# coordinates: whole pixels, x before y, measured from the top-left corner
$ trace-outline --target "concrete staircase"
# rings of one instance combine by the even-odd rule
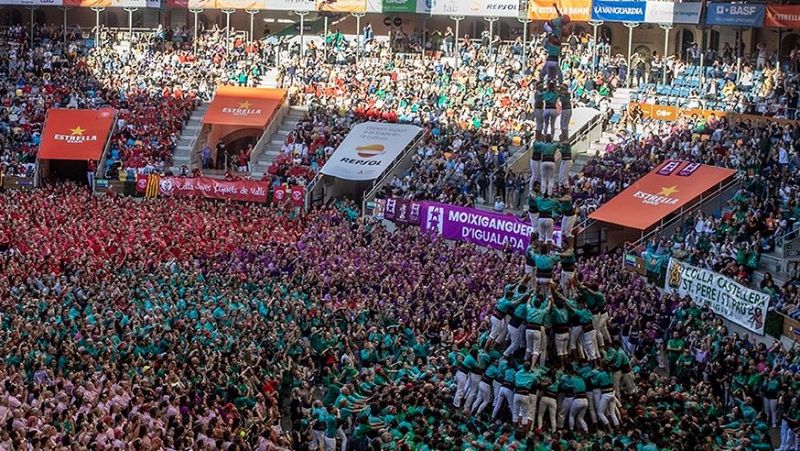
[[[616,138],[616,134],[612,132],[603,131],[601,135],[600,139],[592,143],[589,147],[589,149],[586,155],[591,157],[596,156],[601,156],[605,155],[606,144],[609,144],[612,138]]]
[[[264,174],[275,158],[280,155],[284,144],[288,134],[294,131],[300,121],[307,111],[307,107],[291,106],[288,113],[280,127],[270,138],[270,140],[263,152],[259,157],[256,163],[251,169],[251,175],[253,179],[260,179]]]
[[[264,74],[261,78],[260,82],[258,87],[267,88],[280,88],[277,81],[279,70],[275,67],[270,67]]]
[[[209,106],[209,103],[203,103],[193,112],[188,123],[183,127],[182,132],[173,155],[173,160],[172,169],[173,173],[179,173],[181,165],[186,165],[191,171],[192,167],[192,147],[202,128],[202,119]]]
[[[610,108],[616,112],[621,114],[622,107],[627,107],[630,101],[630,93],[636,91],[636,89],[624,88],[621,87],[614,90],[613,95],[609,100]]]
[[[630,95],[635,89],[621,88],[617,88],[609,100],[609,107],[617,114],[621,115],[622,109],[628,106],[630,99]],[[600,139],[589,146],[588,154],[591,156],[601,156],[605,154],[605,148],[612,138],[616,137],[615,133],[604,131],[601,135]],[[612,126],[608,128],[613,128],[613,124]]]

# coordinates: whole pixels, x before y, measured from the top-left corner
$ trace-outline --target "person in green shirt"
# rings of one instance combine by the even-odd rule
[[[516,368],[512,367],[509,367],[504,371],[502,379],[500,382],[499,396],[498,396],[493,409],[491,418],[494,421],[497,417],[505,401],[505,403],[509,409],[513,409],[514,389],[515,384]]]
[[[512,417],[515,427],[522,427],[525,434],[535,418],[535,396],[534,388],[536,381],[536,376],[521,365],[515,374],[514,383],[514,397],[512,413]],[[533,396],[533,404],[531,401],[531,396]]]
[[[578,282],[578,287],[581,293],[583,301],[586,306],[592,313],[592,324],[596,330],[597,342],[598,348],[602,349],[607,344],[611,344],[611,337],[608,328],[608,323],[610,319],[605,307],[606,303],[605,296],[599,291],[599,287],[595,284],[588,286]]]
[[[562,186],[562,195],[558,199],[558,210],[561,217],[561,227],[562,247],[573,240],[572,231],[577,218],[578,211],[574,204],[569,188],[566,186]]]
[[[554,268],[560,257],[550,252],[550,244],[546,242],[541,244],[540,251],[535,255],[534,260],[536,268],[536,292],[544,299],[550,299],[550,287],[553,280],[553,274]]]
[[[768,420],[772,428],[776,428],[778,425],[778,400],[781,387],[781,382],[776,371],[773,370],[767,378],[761,383],[761,391],[763,395],[763,401],[764,409],[767,414]]]
[[[558,201],[555,199],[550,197],[546,192],[536,197],[536,204],[538,212],[537,234],[540,242],[551,243],[553,242],[552,236],[553,234],[554,218],[558,212]]]
[[[524,302],[520,302],[515,308],[507,327],[510,343],[502,355],[507,358],[513,354],[519,349],[525,346],[525,320],[527,316],[527,299],[533,294],[531,293],[526,297]]]
[[[595,361],[599,356],[596,339],[596,331],[593,324],[593,314],[586,306],[582,298],[578,298],[578,302],[574,303],[567,302],[566,305],[577,324],[572,331],[579,330],[576,338],[574,333],[570,333],[570,345],[571,351],[577,351],[577,341],[579,338],[585,354],[590,363]]]
[[[556,152],[559,148],[559,144],[553,142],[552,134],[546,133],[544,137],[544,140],[539,147],[541,151],[541,163],[540,167],[541,175],[541,187],[540,192],[549,196],[553,194],[555,190],[555,164]]]
[[[572,100],[568,85],[564,83],[560,85],[558,94],[561,107],[560,122],[560,131],[561,129],[560,141],[569,143],[569,125],[572,115]]]
[[[615,427],[619,426],[619,419],[616,412],[615,405],[616,400],[614,391],[613,380],[611,376],[608,372],[601,368],[594,371],[591,376],[591,383],[593,387],[593,394],[597,418],[607,429],[611,423]],[[611,421],[609,423],[609,416]]]
[[[540,356],[546,348],[543,344],[547,336],[547,332],[545,325],[551,306],[551,302],[542,296],[541,298],[531,298],[532,302],[528,304],[526,320],[526,362],[529,358],[531,362],[531,369],[535,368]]]
[[[560,369],[565,367],[569,349],[570,325],[570,316],[566,306],[567,298],[555,288],[551,290],[553,298],[553,305],[550,312],[550,317],[554,334],[554,338],[557,357]]]
[[[667,357],[668,358],[670,374],[675,374],[676,368],[675,364],[676,364],[678,358],[681,354],[686,346],[684,339],[680,337],[680,334],[678,330],[672,332],[672,338],[668,341],[666,345]]]
[[[510,319],[511,313],[521,301],[527,292],[526,282],[530,279],[530,275],[526,274],[517,284],[511,285],[506,285],[503,296],[497,302],[494,310],[490,318],[490,331],[489,338],[484,345],[484,349],[488,350],[505,342],[508,329],[507,326]]]

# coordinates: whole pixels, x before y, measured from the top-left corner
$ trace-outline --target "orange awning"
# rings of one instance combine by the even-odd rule
[[[265,128],[283,102],[287,91],[280,89],[235,87],[231,86],[220,86],[217,91],[203,119],[203,124],[222,125],[230,125],[246,127]]]
[[[50,109],[47,113],[46,119],[38,154],[38,158],[43,159],[70,160],[99,160],[101,156],[109,135],[112,129],[116,112],[112,109],[92,110],[58,109]]]
[[[712,188],[734,176],[734,170],[674,160],[669,160],[646,175],[591,214],[589,218],[640,230],[646,230]]]

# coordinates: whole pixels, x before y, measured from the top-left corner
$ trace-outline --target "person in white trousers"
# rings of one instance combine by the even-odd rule
[[[542,392],[542,396],[539,402],[537,417],[537,428],[542,430],[543,424],[543,420],[546,412],[548,414],[550,421],[550,429],[551,433],[555,432],[557,428],[557,420],[558,406],[557,402],[558,392],[558,386],[557,382],[552,382],[546,378],[542,380],[543,389]]]
[[[545,134],[543,141],[537,141],[535,145],[541,153],[540,175],[541,179],[541,187],[540,192],[547,195],[552,195],[555,191],[555,178],[556,174],[555,169],[556,154],[558,150],[559,145],[553,142],[551,134]]]
[[[568,140],[560,140],[559,149],[561,154],[559,172],[559,184],[563,187],[569,187],[569,177],[573,164],[572,146]]]
[[[536,139],[529,143],[531,150],[530,166],[531,174],[529,182],[529,192],[532,196],[536,191],[536,181],[541,182],[540,176],[541,174],[541,145],[538,139],[539,135],[537,132]]]
[[[514,354],[519,349],[525,347],[525,319],[527,315],[527,303],[531,295],[530,293],[514,310],[508,325],[508,334],[510,341],[509,345],[503,353],[503,356],[507,358]]]
[[[457,360],[457,366],[455,379],[456,381],[456,388],[453,401],[453,406],[456,408],[460,408],[466,392],[468,381],[468,370],[463,365],[463,356],[459,353],[456,358]]]

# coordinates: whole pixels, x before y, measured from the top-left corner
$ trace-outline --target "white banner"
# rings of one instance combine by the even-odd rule
[[[372,180],[380,176],[386,169],[414,139],[421,130],[418,126],[373,122],[368,122],[355,125],[320,171],[321,173],[344,179],[357,181]]]
[[[675,3],[671,1],[647,1],[645,11],[645,22],[649,23],[668,24],[698,24],[700,19],[702,4],[701,2],[691,3],[686,2],[682,3]]]
[[[301,11],[316,11],[316,0],[266,0],[267,8],[269,10]]]
[[[470,16],[493,17],[518,17],[519,5],[519,0],[417,0],[417,8],[415,12],[432,15],[457,15]]]
[[[682,296],[689,296],[698,306],[707,306],[717,314],[758,334],[763,335],[765,321],[770,299],[769,295],[746,287],[727,277],[713,271],[693,266],[672,258],[668,265],[664,289],[668,293],[677,293]]]

